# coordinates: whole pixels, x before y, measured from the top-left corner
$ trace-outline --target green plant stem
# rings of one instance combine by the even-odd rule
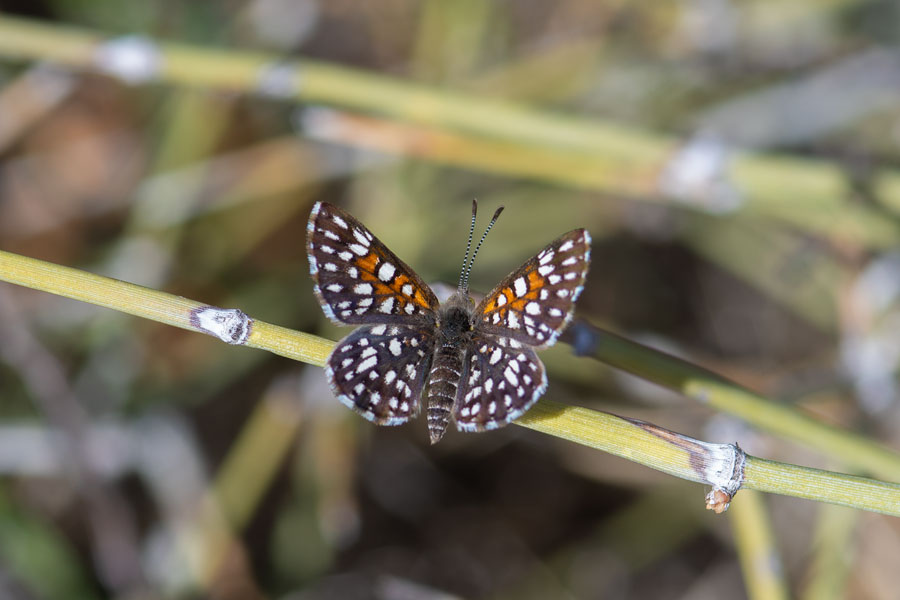
[[[181,297],[130,283],[35,259],[0,251],[0,280],[113,309],[184,329],[202,332],[192,322],[191,313],[208,305]],[[277,326],[254,319],[252,331],[246,345],[255,348],[264,349],[279,355],[322,367],[333,343],[318,337]]]
[[[774,402],[750,391],[706,369],[614,334],[594,327],[583,321],[564,335],[564,341],[571,339],[574,329],[592,337],[585,344],[582,352],[602,362],[685,395],[711,407],[736,416],[761,429],[804,444],[832,457],[841,463],[891,481],[900,481],[900,455],[881,445],[856,434],[827,425],[788,406]]]
[[[679,452],[678,447],[639,427],[635,427],[632,421],[610,414],[577,407],[567,406],[543,399],[527,413],[517,420],[516,424],[613,454],[670,474],[694,481],[702,481],[689,461],[690,456]],[[744,488],[815,500],[873,511],[900,517],[900,484],[888,483],[866,478],[766,460],[747,455],[744,470]]]
[[[705,481],[703,454],[690,448],[703,444],[650,425],[582,408],[565,406],[543,399],[527,414],[518,420],[517,424],[606,451],[692,481]],[[185,329],[203,332],[192,323],[192,313],[209,305],[159,291],[0,250],[0,280],[111,308]],[[748,457],[746,485],[751,488],[850,506],[900,516],[900,485],[805,468]],[[599,344],[611,364],[617,363],[650,380],[681,385],[685,393],[696,397],[723,398],[721,403],[738,413],[742,402],[754,405],[757,411],[772,405],[700,368],[609,334],[607,342]],[[316,365],[322,366],[333,345],[331,341],[253,319],[250,335],[245,345]],[[866,449],[865,441],[837,430],[824,429],[824,425],[774,406],[774,414],[804,430],[819,428],[819,435],[835,437],[842,448],[859,451],[858,445]],[[883,449],[887,461],[899,458]],[[787,438],[795,437],[791,430],[782,430]]]

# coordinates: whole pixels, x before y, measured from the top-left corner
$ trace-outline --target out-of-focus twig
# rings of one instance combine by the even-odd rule
[[[0,16],[0,55],[27,60],[48,60],[80,69],[98,70],[132,83],[164,82],[247,92],[292,99],[386,115],[410,124],[435,129],[435,135],[461,135],[486,144],[505,144],[512,154],[505,167],[514,159],[531,165],[537,155],[553,155],[552,162],[559,163],[553,174],[563,183],[568,175],[570,185],[583,185],[584,180],[604,179],[587,173],[625,174],[617,180],[628,182],[627,188],[608,190],[621,195],[633,193],[642,198],[658,198],[662,195],[659,177],[679,151],[680,139],[607,121],[539,110],[518,103],[454,92],[312,60],[295,60],[287,64],[268,54],[205,48],[135,37],[110,39],[98,32]],[[849,186],[842,168],[826,161],[737,152],[722,168],[728,185],[744,201],[742,210],[818,233],[832,231],[878,248],[898,243],[900,226],[848,201]],[[877,184],[886,206],[896,206],[897,186]],[[470,160],[470,167],[490,170],[498,161],[485,159],[482,164]],[[878,182],[900,177],[887,169]],[[479,154],[489,158],[488,149]]]

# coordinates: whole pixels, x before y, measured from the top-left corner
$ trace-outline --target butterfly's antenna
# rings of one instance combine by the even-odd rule
[[[469,263],[465,266],[464,273],[460,286],[460,290],[467,293],[468,289],[469,274],[473,265],[478,252],[489,232],[497,220],[504,208],[502,205],[495,212],[490,222],[476,247]]]
[[[461,291],[465,290],[463,289],[464,281],[467,281],[467,269],[466,267],[468,262],[476,220],[477,208],[477,199],[473,198],[472,209],[472,214],[470,232],[468,238],[466,251],[460,275],[460,278],[458,288]]]

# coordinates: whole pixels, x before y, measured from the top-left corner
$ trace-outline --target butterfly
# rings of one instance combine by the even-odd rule
[[[417,274],[349,213],[331,204],[319,201],[312,209],[307,228],[307,250],[314,291],[327,317],[339,325],[362,325],[338,343],[328,357],[325,372],[333,392],[342,403],[378,425],[400,425],[417,416],[424,403],[431,444],[440,441],[452,419],[459,431],[484,431],[504,426],[525,413],[547,389],[546,370],[534,351],[551,346],[572,317],[576,301],[583,288],[589,267],[591,237],[585,229],[576,229],[562,235],[505,278],[477,304],[469,294],[468,279],[474,258],[504,207],[498,208],[469,261],[478,203],[473,201],[471,229],[457,291],[442,303]]]

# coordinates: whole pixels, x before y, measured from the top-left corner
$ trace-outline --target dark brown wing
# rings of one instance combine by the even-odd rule
[[[311,276],[315,284],[314,290],[326,315],[337,324],[391,323],[417,325],[434,320],[434,313],[439,303],[433,292],[414,271],[394,254],[361,223],[346,212],[331,204],[318,201],[312,209],[307,229],[307,249]]]
[[[573,315],[575,302],[583,288],[590,262],[590,236],[585,229],[576,229],[560,237],[500,282],[482,301],[476,308],[476,332],[507,337],[538,348],[543,348],[553,344]]]

